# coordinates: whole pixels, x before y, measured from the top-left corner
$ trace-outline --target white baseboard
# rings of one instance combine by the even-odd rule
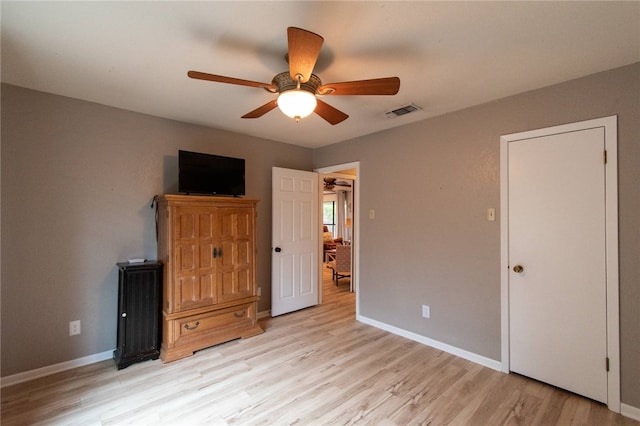
[[[621,415],[635,420],[640,421],[640,408],[635,407],[622,403],[621,406]]]
[[[60,363],[32,370],[0,378],[0,388],[43,377],[60,372],[79,367],[110,359],[113,357],[113,350],[87,356],[73,360]]]
[[[494,370],[501,371],[501,362],[446,344],[406,330],[360,315],[357,315],[356,319],[361,322],[420,343],[443,351],[492,369]]]
[[[261,318],[271,317],[271,311],[269,310],[265,311],[262,311],[257,313],[257,319],[263,319]]]

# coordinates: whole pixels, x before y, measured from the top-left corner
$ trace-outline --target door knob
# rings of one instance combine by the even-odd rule
[[[275,253],[276,252],[278,253],[282,251],[283,250],[279,247],[275,247],[274,251],[275,249]]]
[[[513,271],[517,273],[522,273],[524,269],[521,265],[516,265],[513,267]]]

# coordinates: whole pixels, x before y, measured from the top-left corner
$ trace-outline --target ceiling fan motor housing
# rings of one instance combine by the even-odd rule
[[[289,71],[278,73],[273,79],[271,83],[277,87],[277,93],[281,93],[285,91],[296,89],[298,86],[298,82],[291,78]],[[306,82],[300,84],[300,89],[308,91],[315,95],[317,93],[317,89],[322,85],[321,79],[317,76],[312,73],[310,79]]]

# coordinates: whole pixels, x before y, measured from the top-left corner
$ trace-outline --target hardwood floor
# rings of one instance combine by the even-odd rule
[[[612,413],[603,405],[514,374],[506,375],[451,355],[355,321],[355,295],[349,292],[349,279],[342,279],[336,288],[328,272],[323,286],[324,303],[317,307],[261,321],[266,333],[244,340],[237,340],[198,352],[192,357],[166,364],[159,361],[147,361],[118,371],[113,361],[109,360],[2,389],[2,425],[102,425],[139,424],[200,425],[342,425],[359,424],[382,425],[503,425],[520,424],[543,425],[639,425],[636,421]]]

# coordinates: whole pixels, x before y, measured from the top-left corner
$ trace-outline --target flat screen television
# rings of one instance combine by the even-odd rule
[[[180,193],[237,196],[245,196],[245,160],[243,159],[179,150],[178,155],[179,176],[178,181],[178,189]]]

